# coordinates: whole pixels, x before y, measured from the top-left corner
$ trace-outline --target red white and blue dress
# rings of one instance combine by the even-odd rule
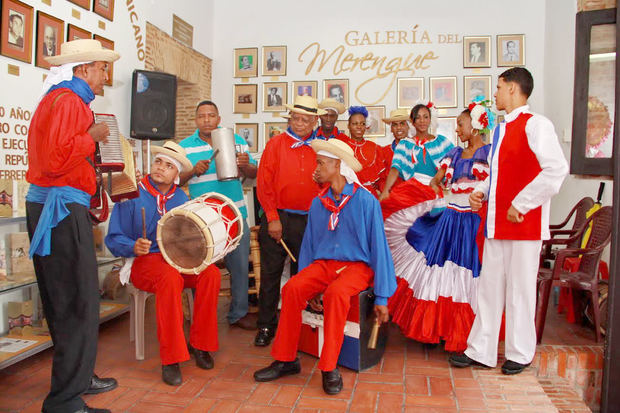
[[[463,149],[459,147],[452,148],[439,163],[439,167],[445,169],[446,185],[449,189],[448,208],[441,210],[436,209],[444,200],[436,196],[431,187],[410,186],[407,194],[384,206],[386,236],[393,256],[398,287],[388,304],[392,319],[407,337],[426,343],[437,343],[443,338],[446,351],[464,351],[467,346],[467,338],[476,313],[477,278],[479,274],[482,251],[484,211],[472,212],[467,198],[479,182],[488,176],[488,156],[491,145],[485,145],[477,150],[471,158],[462,158]]]

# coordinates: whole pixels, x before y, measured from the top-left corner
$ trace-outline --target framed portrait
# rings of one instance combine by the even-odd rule
[[[475,98],[483,97],[483,100],[491,100],[491,75],[483,75],[481,76],[463,76],[463,104],[466,108]]]
[[[434,103],[437,108],[452,108],[457,107],[457,80],[456,76],[452,76],[448,77],[429,77],[430,87],[430,100]]]
[[[265,82],[263,85],[263,112],[279,112],[287,110],[284,105],[287,103],[287,82]]]
[[[0,39],[0,53],[5,56],[19,60],[30,64],[32,60],[32,39],[34,14],[33,7],[16,0],[4,0],[2,3],[1,22],[0,26],[1,30]]]
[[[491,67],[491,36],[463,36],[463,68],[470,68]]]
[[[262,76],[285,76],[287,67],[287,46],[264,46],[262,49]]]
[[[239,78],[243,78],[256,77],[258,74],[258,48],[238,48],[234,50],[234,77]]]
[[[114,12],[114,0],[93,0],[93,12],[113,22]]]
[[[235,123],[235,133],[244,138],[248,145],[250,153],[256,153],[258,150],[258,123]]]
[[[424,100],[425,96],[424,89],[424,78],[420,77],[414,78],[398,78],[397,81],[397,104],[398,108],[412,108],[418,100]]]
[[[525,66],[525,34],[516,34],[514,35],[497,35],[497,67],[504,67]]]
[[[263,149],[271,138],[282,133],[286,131],[288,124],[287,122],[264,122],[264,144]]]
[[[332,98],[343,104],[347,109],[349,106],[349,79],[327,79],[323,81],[323,98]]]
[[[349,135],[348,126],[348,119],[344,119],[346,120],[337,120],[336,123],[336,127],[341,131],[347,135]],[[344,116],[348,116],[346,114],[346,112]]]
[[[90,1],[92,0],[69,0],[70,2],[79,6],[87,10],[90,10]]]
[[[233,113],[246,114],[250,114],[257,113],[257,96],[258,84],[235,84],[233,87]]]
[[[316,99],[317,97],[318,81],[293,81],[292,84],[292,90],[291,95],[294,101],[294,96],[310,96]]]
[[[55,56],[60,53],[60,45],[64,38],[64,22],[57,18],[37,10],[36,50],[35,59],[35,66],[49,69],[50,65],[44,58],[50,56]]]
[[[105,49],[114,50],[114,41],[105,38],[96,34],[95,33],[94,38],[94,39],[100,41],[103,48]],[[113,67],[114,63],[113,62],[109,62],[108,64],[107,62],[108,70],[108,81],[104,84],[111,87],[113,84]]]
[[[92,33],[88,31],[71,24],[68,24],[67,29],[67,41],[70,41],[78,39],[91,39],[92,37]]]
[[[386,132],[386,124],[382,120],[385,116],[385,106],[366,106],[369,115],[366,120],[367,126],[367,130],[363,137],[381,137],[385,136]]]
[[[449,139],[453,144],[458,146],[462,146],[460,140],[456,134],[457,121],[457,117],[453,116],[447,117],[438,117],[437,122],[437,129],[433,132],[437,135],[442,135]]]

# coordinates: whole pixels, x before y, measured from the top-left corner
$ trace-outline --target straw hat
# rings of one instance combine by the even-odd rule
[[[44,58],[52,65],[62,65],[67,63],[88,62],[99,61],[112,62],[117,60],[120,58],[120,54],[112,50],[104,49],[98,40],[88,39],[80,39],[62,43],[60,48],[61,52],[59,55],[47,57]]]
[[[360,163],[354,156],[353,149],[343,141],[336,139],[324,140],[316,139],[311,142],[312,147],[316,153],[322,150],[329,152],[338,157],[348,165],[354,172],[358,172],[362,169],[362,165]]]
[[[328,98],[326,99],[325,99],[319,103],[319,108],[327,110],[331,109],[337,112],[337,114],[343,114],[346,110],[345,106],[343,104],[332,98]]]
[[[181,165],[183,170],[178,173],[189,171],[193,168],[191,163],[187,157],[185,149],[173,141],[166,141],[163,146],[151,146],[151,152],[155,155],[160,154],[168,156],[178,161]]]
[[[406,109],[395,109],[397,110],[392,110],[389,117],[381,119],[387,124],[391,124],[393,122],[404,121],[402,120],[408,121],[409,119],[409,111]]]
[[[327,113],[325,110],[318,108],[317,100],[310,96],[296,96],[293,105],[288,104],[284,105],[292,112],[310,115],[323,115]]]

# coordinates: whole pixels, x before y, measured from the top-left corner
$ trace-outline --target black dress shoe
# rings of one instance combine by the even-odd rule
[[[262,346],[260,347],[268,346],[271,342],[274,336],[275,336],[275,332],[274,329],[270,328],[260,328],[255,338],[254,342],[255,346]]]
[[[111,413],[111,411],[107,409],[102,409],[90,407],[86,405],[83,405],[85,406],[81,409],[74,412],[75,413]]]
[[[329,371],[322,371],[322,383],[323,389],[326,394],[333,395],[338,394],[342,390],[343,386],[343,382],[341,374],[339,372],[338,368],[333,369],[335,370]]]
[[[506,360],[502,366],[501,369],[502,373],[507,375],[511,375],[521,373],[524,369],[530,365],[530,363],[524,364],[518,363],[510,360]]]
[[[197,349],[193,349],[196,365],[198,367],[206,370],[214,368],[214,361],[212,357],[209,352]]]
[[[452,366],[460,368],[468,367],[473,366],[479,366],[489,368],[489,367],[469,357],[465,353],[461,354],[452,354],[449,358],[449,362]]]
[[[110,391],[118,387],[118,383],[116,379],[112,378],[100,378],[96,375],[92,375],[89,387],[83,394],[97,394],[105,392]]]
[[[300,362],[298,358],[293,361],[289,362],[275,361],[269,366],[265,368],[258,370],[254,373],[254,377],[255,381],[259,382],[263,382],[272,381],[281,377],[285,376],[299,373],[301,370]]]
[[[179,364],[177,363],[167,365],[162,365],[162,378],[165,383],[172,386],[179,386],[182,382],[182,378]]]

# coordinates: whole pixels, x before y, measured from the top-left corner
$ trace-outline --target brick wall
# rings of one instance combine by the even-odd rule
[[[199,101],[211,98],[212,60],[196,51],[182,44],[152,24],[147,22],[146,27],[146,48],[145,69],[177,75],[176,127],[176,141],[180,140],[192,134],[195,130],[194,115],[195,106]]]

